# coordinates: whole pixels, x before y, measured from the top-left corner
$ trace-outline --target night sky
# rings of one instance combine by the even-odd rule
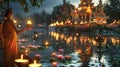
[[[21,6],[17,3],[12,3],[11,7],[12,7],[14,13],[16,14],[16,13],[26,16],[28,16],[35,12],[39,13],[44,9],[47,13],[51,13],[53,9],[54,6],[62,4],[61,5],[64,3],[62,1],[64,0],[46,0],[42,3],[41,7],[37,8],[39,7],[31,7],[29,11],[30,12],[25,13],[22,8],[23,7],[19,7]],[[81,0],[67,0],[67,2],[69,2],[77,7],[80,2],[79,1]],[[94,0],[92,1],[96,4],[94,5],[98,4],[98,1],[100,0]],[[102,0],[104,2],[107,0]]]

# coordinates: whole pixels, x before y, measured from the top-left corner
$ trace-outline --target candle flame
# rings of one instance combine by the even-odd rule
[[[29,20],[28,19],[27,24],[31,24],[30,25],[33,23]]]
[[[16,23],[16,20],[13,20],[14,23]]]
[[[48,45],[50,43],[47,41],[46,40],[45,45]]]
[[[36,60],[34,60],[34,64],[36,64]]]
[[[21,54],[21,59],[23,59],[23,54]]]
[[[26,49],[25,51],[27,54],[28,50],[28,49]]]
[[[53,62],[52,64],[53,66],[57,66],[57,62]]]

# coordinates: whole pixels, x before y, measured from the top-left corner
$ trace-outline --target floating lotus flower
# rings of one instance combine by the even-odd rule
[[[20,46],[21,49],[26,49],[26,47],[24,46]]]
[[[38,62],[42,56],[39,54],[35,54],[35,58]]]

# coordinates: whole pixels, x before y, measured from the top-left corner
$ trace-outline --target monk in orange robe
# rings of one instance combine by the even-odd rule
[[[17,38],[17,34],[18,34],[26,30],[29,30],[27,28],[22,30],[18,31],[14,25],[14,23],[12,19],[11,21],[12,14],[12,10],[11,9],[7,9],[5,15],[4,23],[3,24],[2,28],[2,32],[4,39],[3,47],[4,57],[4,62],[3,67],[15,67],[15,62],[14,64],[15,59],[18,57],[18,53]]]

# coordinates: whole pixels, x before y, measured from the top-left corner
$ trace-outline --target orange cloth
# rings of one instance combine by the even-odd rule
[[[3,26],[2,31],[2,32],[4,39],[4,45],[3,43],[4,50],[3,48],[4,52],[4,67],[15,67],[14,61],[16,57],[17,59],[18,54],[18,50],[17,41],[17,33],[16,29],[12,20],[7,19],[5,20],[4,21],[2,28]]]

